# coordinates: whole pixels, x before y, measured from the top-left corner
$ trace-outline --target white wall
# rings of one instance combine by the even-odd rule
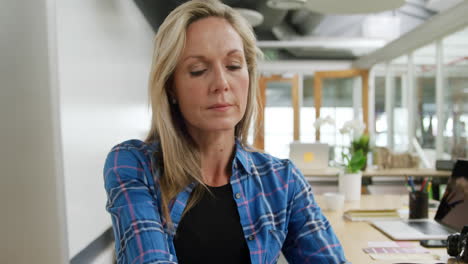
[[[11,263],[20,264],[33,263],[62,264],[68,262],[67,250],[63,185],[63,174],[61,154],[59,116],[55,38],[55,12],[53,0],[36,0],[34,1],[3,1],[0,5],[0,135],[2,141],[0,149],[0,199],[1,203],[0,224],[0,263]]]
[[[124,140],[134,138],[142,138],[150,123],[147,104],[147,83],[151,60],[154,33],[132,0],[63,0],[57,2],[59,73],[63,144],[70,258],[75,255],[111,226],[110,216],[105,210],[106,195],[104,189],[102,172],[105,157],[112,146]]]

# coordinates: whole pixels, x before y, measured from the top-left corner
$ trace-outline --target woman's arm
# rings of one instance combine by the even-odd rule
[[[104,177],[105,187],[108,197],[106,208],[111,215],[115,240],[115,246],[117,263],[156,263],[177,263],[175,256],[171,255],[169,251],[166,235],[163,230],[155,194],[150,188],[145,174],[150,173],[148,169],[143,166],[136,153],[137,149],[130,149],[122,148],[117,146],[109,153],[104,166]]]
[[[306,180],[296,167],[291,163],[290,171],[292,179],[294,179],[294,185],[295,190],[292,199],[291,213],[288,228],[287,236],[283,246],[282,251],[289,263],[315,263],[319,264],[324,263],[346,263],[343,249],[330,224],[323,214],[315,201],[310,184]]]

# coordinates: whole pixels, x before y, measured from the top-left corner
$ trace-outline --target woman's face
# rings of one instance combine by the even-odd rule
[[[226,131],[233,130],[235,126],[242,118],[245,111],[249,86],[249,76],[243,48],[243,43],[241,38],[234,28],[225,19],[214,17],[208,17],[192,23],[187,29],[185,48],[174,72],[174,86],[175,98],[188,127],[189,131],[207,132]]]

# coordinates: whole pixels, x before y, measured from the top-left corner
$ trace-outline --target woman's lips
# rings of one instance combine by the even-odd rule
[[[207,109],[221,112],[224,112],[228,110],[233,106],[229,104],[216,104],[211,106]]]

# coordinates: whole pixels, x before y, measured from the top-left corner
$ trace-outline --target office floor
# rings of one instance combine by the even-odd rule
[[[113,264],[117,263],[114,260],[114,246],[113,241],[111,245],[110,243],[103,252],[97,256],[95,256],[97,257],[88,263],[95,264]]]

